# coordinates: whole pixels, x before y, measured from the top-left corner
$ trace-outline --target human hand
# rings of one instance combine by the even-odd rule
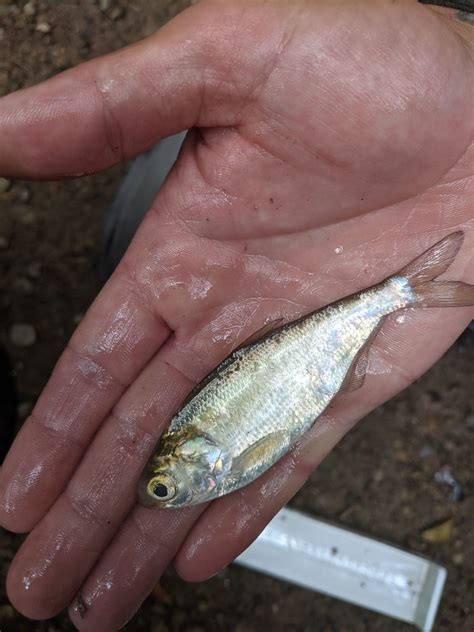
[[[49,617],[70,603],[79,589],[87,610],[83,619],[72,609],[71,616],[78,629],[109,630],[124,625],[173,558],[180,574],[189,580],[204,579],[232,560],[260,531],[356,420],[415,379],[439,357],[473,316],[470,309],[411,311],[403,324],[388,321],[371,352],[371,372],[362,390],[340,398],[315,425],[301,446],[249,487],[209,505],[180,510],[150,510],[136,505],[136,481],[156,440],[191,387],[252,332],[269,319],[292,318],[385,278],[446,234],[461,227],[467,240],[450,273],[451,278],[473,281],[472,128],[469,91],[472,56],[463,33],[449,18],[413,3],[329,1],[318,2],[203,2],[177,18],[158,34],[130,48],[79,67],[37,87],[0,100],[0,171],[5,174],[46,179],[96,171],[142,150],[169,134],[194,126],[177,163],[123,261],[78,328],[33,413],[21,431],[1,471],[1,522],[7,529],[31,532],[12,564],[8,580],[9,597],[20,611],[33,618]]]

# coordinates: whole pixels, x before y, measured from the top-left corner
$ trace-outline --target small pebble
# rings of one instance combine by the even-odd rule
[[[34,212],[30,211],[21,215],[20,218],[21,223],[28,226],[34,224],[36,220],[36,216],[35,216]]]
[[[34,2],[30,1],[25,4],[23,8],[23,12],[28,16],[34,16],[36,12],[36,7]]]
[[[11,326],[10,331],[10,339],[12,343],[16,346],[21,347],[29,347],[33,345],[36,341],[36,331],[34,327],[30,324],[26,323],[16,323]]]
[[[17,407],[17,414],[20,421],[24,421],[30,414],[33,408],[33,406],[32,402],[26,401],[24,402],[20,402]]]
[[[152,595],[160,602],[164,604],[171,605],[173,601],[171,594],[162,586],[159,581],[153,588]]]
[[[0,194],[6,193],[10,188],[12,183],[11,182],[10,180],[2,177],[0,177]]]
[[[13,607],[9,604],[1,604],[0,607],[0,619],[10,619],[15,618],[16,614],[16,613]]]
[[[466,424],[469,430],[474,430],[474,413],[469,413],[466,419]]]
[[[23,277],[19,277],[14,280],[13,285],[14,289],[20,292],[27,294],[32,294],[34,287],[32,282],[30,279]]]
[[[121,19],[124,15],[124,10],[122,7],[116,6],[118,7],[115,7],[110,11],[109,15],[112,20],[117,20]]]
[[[30,278],[37,279],[41,277],[41,272],[42,266],[41,262],[37,261],[32,261],[27,267],[27,273]]]
[[[110,0],[99,0],[99,6],[100,10],[105,12],[106,11],[109,9],[111,4]]]
[[[458,566],[462,565],[464,561],[464,554],[462,553],[457,553],[453,555],[452,560],[455,565]]]
[[[383,480],[384,476],[383,470],[379,469],[374,472],[373,479],[375,483],[379,483]]]
[[[81,321],[83,319],[84,315],[83,313],[78,313],[74,315],[73,319],[73,323],[76,325],[78,325]]]
[[[36,26],[36,31],[37,31],[43,34],[47,34],[51,32],[51,26],[46,22],[38,22]]]
[[[21,187],[18,191],[17,195],[20,202],[25,203],[29,202],[31,198],[32,194],[31,195],[31,190],[26,187]]]
[[[179,629],[186,621],[186,617],[187,619],[186,613],[181,610],[175,610],[172,614],[171,619],[172,627],[175,629]]]
[[[424,445],[421,449],[419,453],[419,457],[422,459],[427,459],[431,457],[435,454],[435,451],[432,446],[428,445]]]

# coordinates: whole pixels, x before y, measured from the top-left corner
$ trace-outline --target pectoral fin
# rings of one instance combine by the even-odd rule
[[[265,436],[249,447],[233,460],[232,465],[232,474],[247,472],[264,463],[274,462],[289,446],[289,436],[287,432],[282,431],[278,431]]]

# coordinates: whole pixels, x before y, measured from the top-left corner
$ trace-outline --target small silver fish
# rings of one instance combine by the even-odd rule
[[[139,485],[139,498],[144,505],[160,507],[180,507],[199,504],[239,489],[256,479],[288,451],[309,429],[338,393],[354,390],[363,385],[369,348],[387,315],[406,307],[461,306],[474,304],[474,287],[460,282],[433,282],[434,278],[443,273],[455,258],[463,242],[463,232],[455,232],[446,237],[396,274],[379,284],[278,328],[262,338],[236,350],[194,390],[173,418],[142,475]]]

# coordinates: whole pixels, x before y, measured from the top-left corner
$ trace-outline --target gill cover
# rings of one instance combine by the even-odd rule
[[[184,431],[164,434],[157,452],[146,469],[139,486],[139,493],[142,503],[148,506],[167,507],[176,507],[192,505],[204,502],[214,497],[216,491],[224,476],[229,472],[232,460],[230,456],[217,444],[209,437],[198,433],[193,429],[188,428]]]

